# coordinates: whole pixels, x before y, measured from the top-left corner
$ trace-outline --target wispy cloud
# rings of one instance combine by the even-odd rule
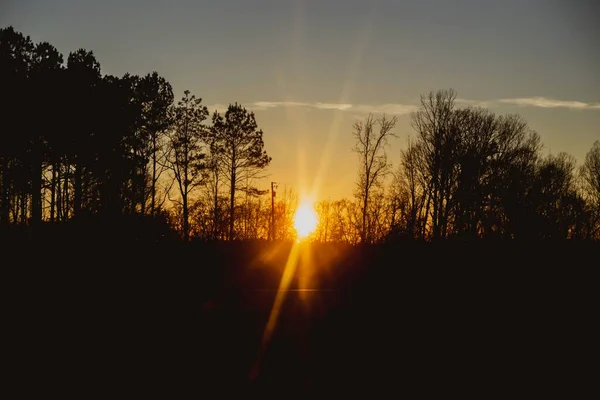
[[[352,111],[363,113],[383,113],[395,115],[405,115],[418,110],[419,106],[412,104],[386,103],[388,104],[374,105],[358,105],[353,107]]]
[[[560,108],[584,110],[600,110],[600,103],[591,103],[579,101],[573,101],[553,99],[540,96],[534,96],[536,97],[514,98],[508,98],[492,100],[476,100],[457,98],[455,103],[462,105],[489,108],[487,107],[508,106],[506,105],[525,107],[550,108]]]
[[[277,102],[263,101],[258,101],[244,105],[249,111],[261,111],[278,108],[295,107],[302,107],[320,110],[330,110],[346,112],[363,113],[383,113],[397,115],[402,115],[407,114],[418,109],[418,105],[393,103],[377,105],[352,104],[346,103],[309,102],[281,101]],[[208,107],[211,109],[216,109],[220,112],[228,108],[219,103]]]
[[[265,110],[280,107],[305,107],[326,110],[337,110],[344,111],[349,109],[353,107],[352,104],[340,103],[306,102],[298,102],[292,101],[276,102],[258,101],[250,104],[247,108],[251,110]]]
[[[315,103],[311,103],[308,107],[313,107],[319,109],[328,110],[332,110],[347,111],[353,108],[353,104],[341,103],[324,103],[319,102]]]
[[[521,106],[528,106],[544,108],[562,108],[586,110],[587,109],[595,109],[600,110],[600,103],[592,103],[577,101],[570,101],[560,100],[542,97],[530,97],[526,98],[502,99],[498,100],[499,103]]]
[[[280,101],[256,101],[244,105],[249,111],[262,111],[279,108],[301,107],[319,110],[330,110],[344,112],[351,112],[355,114],[366,114],[371,113],[375,114],[402,115],[406,115],[419,109],[420,104],[398,103],[388,103],[375,105],[340,103],[314,102]],[[543,97],[529,97],[525,98],[510,98],[490,100],[476,100],[460,98],[455,99],[458,106],[465,106],[482,107],[486,108],[511,105],[513,106],[547,108],[560,108],[584,110],[600,110],[600,103],[593,103],[577,101],[570,101],[560,100]],[[227,110],[227,106],[222,104],[214,104],[208,108],[222,113]]]
[[[286,101],[288,102],[277,102],[261,101],[257,101],[259,102],[254,102],[247,106],[246,108],[253,111],[259,111],[264,110],[281,107],[289,107],[308,106],[308,103],[300,102]]]
[[[486,108],[494,105],[494,101],[475,100],[469,99],[458,98],[454,101],[459,105],[464,106],[481,107]]]

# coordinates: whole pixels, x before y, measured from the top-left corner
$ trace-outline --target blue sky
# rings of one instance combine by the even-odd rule
[[[214,110],[236,101],[254,110],[260,127],[265,131],[266,149],[273,158],[268,179],[260,185],[267,187],[272,179],[304,192],[318,178],[319,197],[350,197],[357,163],[352,149],[352,123],[370,112],[398,115],[398,137],[389,150],[392,161],[397,161],[397,156],[411,132],[409,113],[418,104],[419,96],[432,90],[454,88],[465,104],[483,105],[498,113],[520,113],[539,134],[548,152],[566,151],[580,160],[600,136],[600,34],[600,2],[589,0],[558,0],[354,1],[285,1],[224,0],[220,1],[62,0],[3,0],[0,4],[0,26],[11,25],[36,41],[50,41],[65,55],[79,48],[93,49],[105,73],[120,75],[126,72],[141,74],[157,71],[171,83],[178,98],[188,88]]]

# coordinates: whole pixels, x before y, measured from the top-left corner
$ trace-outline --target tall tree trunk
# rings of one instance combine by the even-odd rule
[[[62,175],[60,167],[57,169],[56,190],[56,205],[55,203],[56,211],[56,220],[60,222],[61,221],[63,220],[62,215],[62,209],[63,211],[62,202],[63,202],[62,198],[62,194],[63,192],[61,183],[62,179]]]
[[[417,223],[417,212],[418,210],[416,204],[416,190],[411,179],[411,185],[410,194],[411,198],[410,215],[410,219],[408,224],[408,228],[410,235],[412,239],[416,238],[417,232],[416,233]]]
[[[31,207],[31,220],[32,224],[37,224],[41,222],[42,218],[42,201],[41,197],[42,185],[42,169],[43,169],[40,150],[36,148],[33,160],[33,167],[31,183],[32,184]],[[33,146],[38,146],[38,143]]]
[[[244,217],[243,221],[244,225],[243,228],[244,234],[244,238],[242,239],[248,239],[249,235],[249,220],[251,216],[250,215],[250,209],[248,199],[248,182],[246,182],[246,192],[244,208]]]
[[[53,222],[55,221],[55,212],[56,200],[57,178],[57,163],[53,163],[52,168],[51,188],[50,201],[50,221]]]
[[[138,186],[136,193],[136,201],[139,202],[140,208],[140,213],[145,216],[146,210],[146,201],[147,189],[146,182],[147,170],[148,166],[141,163],[140,169],[134,167],[134,173],[136,177],[136,181]],[[140,158],[144,158],[141,156],[140,154]],[[137,211],[137,205],[136,208]]]
[[[27,221],[27,193],[24,189],[21,193],[20,198],[20,222],[24,225]]]
[[[236,172],[233,161],[232,163],[231,173],[230,194],[230,205],[229,209],[230,213],[229,224],[229,241],[233,240],[234,226],[234,208],[235,192]]]
[[[218,195],[218,187],[219,179],[218,172],[219,171],[215,170],[215,182],[214,195],[213,228],[213,239],[217,239],[218,235],[218,231],[220,224],[219,218],[220,218],[219,214]]]
[[[363,198],[362,213],[362,220],[361,239],[361,243],[366,243],[367,241],[367,220],[368,198],[368,190],[365,186],[365,193]],[[367,181],[368,183],[368,179],[367,177]]]
[[[426,196],[426,203],[424,215],[424,218],[422,222],[421,231],[421,239],[425,239],[426,236],[427,224],[429,218],[431,203],[431,197],[430,192],[428,189]]]
[[[389,229],[390,231],[395,228],[394,227],[396,223],[396,215],[399,208],[396,203],[397,203],[397,200],[395,199],[392,200],[391,211],[391,219]]]
[[[67,221],[69,217],[69,191],[70,169],[70,165],[68,164],[67,163],[64,178],[64,184],[63,207],[63,221]]]
[[[74,173],[75,173],[74,182],[74,196],[73,213],[73,217],[76,218],[80,216],[81,212],[82,201],[83,183],[82,184],[83,176],[83,168],[79,162],[77,162]]]
[[[189,241],[189,218],[188,203],[187,186],[186,184],[185,194],[184,192],[182,196],[183,210],[183,227],[184,239],[186,242]]]
[[[104,216],[110,216],[113,205],[114,200],[112,197],[112,189],[110,185],[111,181],[110,174],[105,172],[103,173],[101,178],[100,195],[100,203],[101,211]]]
[[[188,188],[189,184],[188,177],[188,170],[190,161],[189,158],[189,149],[186,140],[185,144],[184,155],[184,177],[182,198],[183,206],[183,224],[184,238],[186,242],[189,240],[189,223],[188,200]],[[185,131],[188,138],[189,138],[187,121],[186,119]]]
[[[151,208],[150,212],[154,217],[156,210],[156,178],[157,170],[156,172],[157,160],[156,154],[157,152],[157,140],[156,135],[154,132],[152,135],[152,171],[151,194]]]
[[[12,205],[11,210],[11,217],[9,218],[9,222],[15,223],[15,224],[19,222],[20,199],[20,197],[18,193],[11,193],[10,195],[12,198],[12,202],[9,203]]]
[[[0,174],[1,180],[0,193],[0,224],[4,225],[8,225],[9,221],[9,201],[8,162],[4,158],[0,158]]]
[[[145,168],[141,170],[140,181],[140,211],[142,215],[145,215],[146,211],[146,181],[145,183],[146,176],[146,172]]]
[[[438,180],[439,182],[439,176],[434,183],[433,191],[432,204],[432,223],[433,239],[436,240],[439,238],[439,228],[440,228],[439,224],[440,202],[441,204],[440,198],[439,185]]]

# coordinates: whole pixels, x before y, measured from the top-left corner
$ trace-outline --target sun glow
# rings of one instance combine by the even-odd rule
[[[296,211],[294,218],[294,226],[296,230],[299,240],[303,239],[309,236],[317,228],[318,220],[318,216],[311,203],[307,202],[302,202],[299,206]]]

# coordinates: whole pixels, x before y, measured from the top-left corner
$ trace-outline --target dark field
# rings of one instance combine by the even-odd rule
[[[598,245],[575,243],[414,243],[361,247],[328,244],[252,243],[92,243],[83,239],[61,247],[57,241],[15,243],[1,250],[14,258],[3,263],[5,363],[23,398],[31,391],[84,398],[99,394],[109,397],[140,397],[148,394],[168,398],[192,397],[221,398],[235,393],[270,394],[287,397],[303,393],[330,394],[386,393],[390,396],[429,397],[435,395],[530,397],[548,394],[573,397],[592,388],[598,345]],[[297,253],[297,263],[289,263],[290,281],[270,336],[265,333],[290,252]]]

